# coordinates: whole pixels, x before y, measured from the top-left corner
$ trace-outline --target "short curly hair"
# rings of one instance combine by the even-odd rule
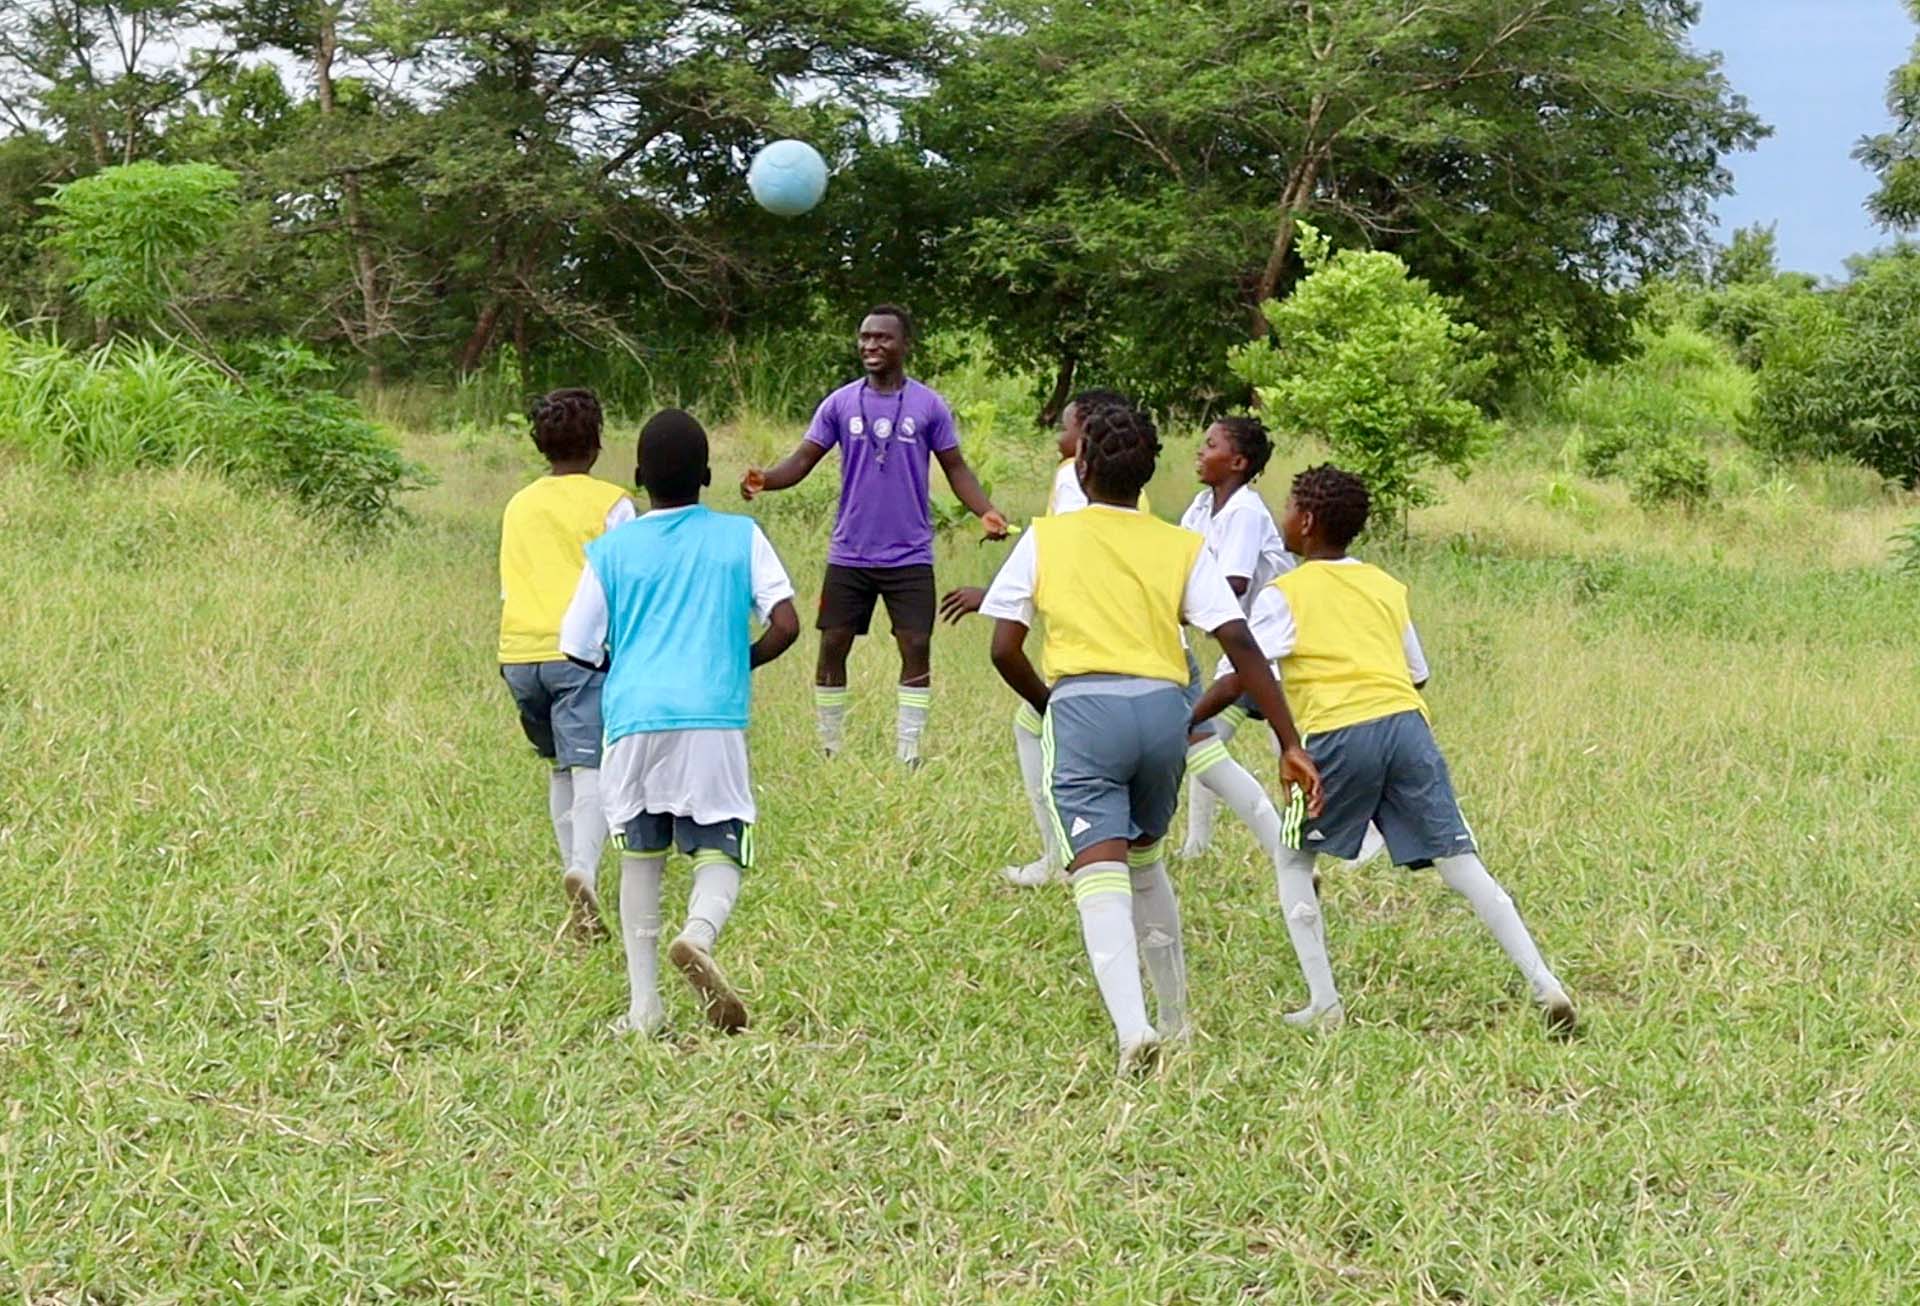
[[[1370,509],[1370,495],[1365,483],[1357,476],[1329,463],[1303,470],[1291,482],[1290,496],[1300,510],[1313,514],[1316,527],[1328,544],[1344,549],[1365,527]]]
[[[1114,502],[1133,503],[1153,475],[1160,446],[1154,422],[1144,413],[1126,406],[1095,407],[1082,415],[1083,438],[1080,455],[1085,464],[1087,485]]]
[[[1219,418],[1216,424],[1224,429],[1235,451],[1248,462],[1246,480],[1250,482],[1258,478],[1266,469],[1273,451],[1273,445],[1266,427],[1258,418],[1249,416]]]
[[[553,391],[533,402],[530,412],[533,443],[550,462],[571,461],[586,457],[600,448],[604,418],[596,393],[586,388],[561,388]]]

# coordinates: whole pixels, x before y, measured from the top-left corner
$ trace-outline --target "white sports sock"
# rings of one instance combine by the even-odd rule
[[[1251,830],[1259,844],[1271,856],[1278,852],[1281,826],[1277,810],[1261,784],[1227,752],[1225,744],[1216,739],[1208,739],[1190,746],[1187,757],[1188,772],[1229,806]]]
[[[549,813],[563,869],[571,866],[572,848],[572,829],[573,783],[571,770],[556,766],[549,774]]]
[[[1049,873],[1060,868],[1064,861],[1059,848],[1047,792],[1039,718],[1030,705],[1023,703],[1013,722],[1013,736],[1025,792],[1041,837],[1042,855],[1040,861]]]
[[[575,768],[572,773],[573,802],[570,821],[573,842],[567,868],[584,880],[589,888],[597,891],[597,874],[608,834],[608,823],[601,797],[598,768]]]
[[[624,1027],[633,1032],[649,1032],[660,1024],[663,1015],[657,988],[662,885],[665,851],[649,853],[628,852],[621,856],[620,917],[630,988],[630,1005]]]
[[[903,763],[914,764],[920,760],[920,741],[926,725],[931,701],[931,685],[910,686],[901,684],[897,690],[897,759]]]
[[[1081,923],[1084,942],[1098,987],[1122,1047],[1152,1035],[1141,983],[1139,951],[1134,931],[1132,886],[1126,863],[1100,860],[1077,869],[1070,878]]]
[[[1443,882],[1467,899],[1476,914],[1529,983],[1536,998],[1564,997],[1564,990],[1544,961],[1510,897],[1490,875],[1475,854],[1438,858],[1436,864]]]
[[[1178,902],[1159,843],[1147,848],[1134,850],[1128,855],[1133,896],[1133,918],[1136,940],[1155,992],[1156,1030],[1162,1039],[1173,1038],[1185,1029],[1187,1017],[1187,979]]]
[[[842,746],[844,722],[851,693],[846,686],[826,686],[816,685],[814,693],[818,734],[824,750],[830,755],[837,753]]]
[[[739,865],[718,851],[703,850],[695,855],[693,881],[686,922],[680,936],[695,942],[704,951],[711,952],[729,917],[740,889],[741,871]]]
[[[1297,1015],[1309,1015],[1329,1010],[1341,1004],[1329,963],[1319,902],[1313,886],[1314,855],[1305,851],[1282,848],[1275,858],[1277,885],[1282,911],[1296,955],[1309,988],[1309,1007]]]

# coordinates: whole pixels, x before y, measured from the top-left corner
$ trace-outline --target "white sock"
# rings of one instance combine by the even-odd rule
[[[1041,837],[1042,863],[1051,870],[1060,868],[1064,862],[1057,840],[1046,786],[1039,718],[1030,705],[1023,702],[1014,719],[1013,736],[1025,792]]]
[[[1133,918],[1136,940],[1155,992],[1156,1030],[1163,1039],[1173,1037],[1185,1029],[1187,1013],[1187,981],[1178,902],[1159,843],[1151,847],[1130,851],[1129,862],[1133,901]]]
[[[916,763],[920,757],[920,743],[926,724],[931,701],[931,685],[910,686],[901,684],[897,690],[897,759],[905,763]]]
[[[608,834],[608,824],[602,800],[598,768],[575,768],[572,773],[573,804],[570,821],[573,842],[567,868],[582,877],[590,889],[597,889],[597,874]]]
[[[1309,1012],[1325,1011],[1339,1005],[1340,1000],[1330,969],[1319,902],[1313,886],[1314,855],[1308,852],[1283,848],[1274,859],[1281,908],[1296,955],[1309,988]]]
[[[836,753],[842,746],[844,721],[851,693],[846,686],[815,686],[814,695],[818,733],[824,750],[830,755]]]
[[[1153,1034],[1146,1012],[1141,980],[1139,952],[1134,930],[1132,886],[1126,863],[1100,860],[1075,870],[1070,879],[1082,927],[1083,938],[1098,988],[1122,1047]]]
[[[573,781],[570,769],[557,767],[550,771],[549,786],[549,813],[563,869],[570,866],[572,854],[572,831]]]
[[[662,885],[665,851],[653,853],[623,853],[621,858],[620,921],[630,987],[630,1005],[627,1020],[628,1029],[642,1033],[658,1025],[662,1013],[657,987]]]
[[[1217,739],[1208,739],[1190,746],[1187,757],[1188,772],[1229,806],[1251,830],[1259,844],[1271,856],[1279,850],[1280,819],[1274,804],[1260,783],[1228,753],[1225,744]]]
[[[1490,875],[1475,854],[1438,858],[1436,864],[1442,879],[1451,888],[1465,897],[1477,915],[1529,983],[1536,998],[1555,996],[1564,997],[1562,986],[1544,961],[1510,897]]]
[[[729,917],[740,889],[742,871],[736,863],[717,851],[703,850],[696,855],[686,923],[680,935],[711,953]]]

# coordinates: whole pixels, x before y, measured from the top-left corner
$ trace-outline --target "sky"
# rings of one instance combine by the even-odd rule
[[[1844,258],[1890,242],[1861,207],[1874,185],[1872,174],[1849,156],[1859,137],[1891,127],[1884,96],[1890,72],[1909,57],[1917,31],[1901,0],[1704,0],[1702,20],[1692,36],[1696,48],[1721,51],[1731,85],[1775,131],[1756,151],[1729,159],[1736,190],[1718,205],[1722,240],[1736,227],[1775,221],[1782,267],[1829,276],[1844,276]]]

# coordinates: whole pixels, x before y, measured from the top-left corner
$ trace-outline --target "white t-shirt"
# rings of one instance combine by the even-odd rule
[[[1032,627],[1035,617],[1034,596],[1037,580],[1036,532],[1030,530],[1023,534],[988,590],[979,612],[988,618],[1011,620]],[[1184,587],[1181,616],[1184,622],[1210,632],[1245,616],[1235,595],[1209,552],[1203,548],[1197,555]],[[1134,512],[1138,510],[1104,504],[1090,504],[1085,512]]]
[[[1242,605],[1250,610],[1255,595],[1275,578],[1295,565],[1265,502],[1251,486],[1243,486],[1234,492],[1216,514],[1213,508],[1213,490],[1204,487],[1184,513],[1179,525],[1202,535],[1225,576],[1244,578],[1248,583]]]
[[[1089,501],[1079,480],[1075,460],[1068,459],[1061,464],[1054,475],[1048,500],[1047,515],[1063,515],[1088,507]]]
[[[1283,592],[1269,585],[1254,610],[1250,628],[1264,655],[1277,662],[1292,651],[1297,641],[1297,632],[1290,606]],[[1424,684],[1429,678],[1429,668],[1413,624],[1409,622],[1401,637],[1411,679],[1416,686]],[[1337,564],[1356,565],[1359,559],[1348,557],[1337,560]],[[1270,602],[1265,595],[1273,596]]]
[[[751,788],[746,732],[738,729],[704,729],[629,734],[604,748],[600,771],[602,800],[610,826],[617,830],[642,812],[671,813],[707,825],[730,820],[755,821],[756,809]],[[560,649],[567,655],[594,664],[604,658],[609,616],[604,590],[591,566],[584,568],[581,581],[561,626]],[[755,610],[764,623],[780,602],[794,598],[794,588],[774,549],[756,523],[751,542],[750,575]],[[650,511],[646,517],[685,510],[678,508]]]

